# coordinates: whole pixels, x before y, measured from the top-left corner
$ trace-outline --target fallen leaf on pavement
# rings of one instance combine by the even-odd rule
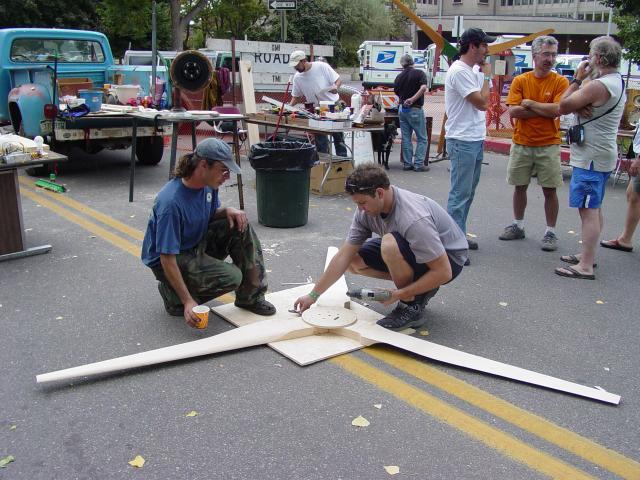
[[[421,330],[419,333],[419,335],[424,336],[428,336],[429,334],[428,330]]]
[[[58,320],[62,320],[63,318],[63,316],[58,316],[54,319]]]
[[[138,455],[134,458],[134,459],[128,462],[128,464],[136,468],[141,468],[145,465],[145,460],[142,456]]]
[[[382,404],[374,404],[374,407],[378,409],[381,409],[382,408]]]
[[[365,418],[361,416],[356,417],[351,423],[354,426],[361,427],[365,427],[370,425],[370,422]]]
[[[508,305],[508,303],[506,302],[499,302],[499,305],[503,307],[509,306]]]
[[[0,459],[0,468],[6,468],[7,465],[15,461],[15,457],[11,455],[9,455]]]
[[[384,468],[389,475],[395,475],[399,473],[399,471],[400,471],[398,466],[384,466]]]
[[[12,431],[17,429],[17,426],[16,425],[12,425],[9,427],[9,431],[10,430]]]
[[[596,300],[597,301],[594,303],[599,304],[601,305],[605,303],[603,300]]]
[[[190,412],[186,414],[186,417],[193,417],[198,416],[198,412],[194,411],[190,411]]]

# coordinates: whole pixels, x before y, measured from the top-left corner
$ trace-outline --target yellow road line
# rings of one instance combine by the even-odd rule
[[[585,472],[530,446],[514,437],[446,403],[438,398],[400,380],[393,376],[351,355],[343,355],[329,360],[334,364],[418,409],[459,430],[510,458],[554,479],[570,479],[575,480],[595,478]]]
[[[136,240],[142,241],[144,237],[143,232],[100,212],[93,209],[65,195],[55,193],[42,189],[40,193],[79,212],[96,219],[106,225],[127,235]],[[20,184],[24,187],[34,188],[34,182],[23,177],[19,177]]]
[[[139,258],[141,250],[139,246],[116,235],[94,223],[83,218],[66,209],[59,206],[45,197],[27,189],[22,189],[21,193],[35,202],[51,210],[66,219],[74,223],[95,234],[115,246]]]
[[[640,463],[639,463],[545,419],[529,412],[430,366],[407,356],[400,352],[381,346],[376,346],[365,349],[366,353],[400,370],[463,400],[474,406],[483,410],[545,440],[605,469],[625,479],[640,479]]]

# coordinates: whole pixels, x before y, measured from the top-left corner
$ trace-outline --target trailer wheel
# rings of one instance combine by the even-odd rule
[[[162,159],[164,149],[163,136],[152,136],[150,137],[142,137],[136,139],[136,156],[140,164],[145,165],[157,165]]]

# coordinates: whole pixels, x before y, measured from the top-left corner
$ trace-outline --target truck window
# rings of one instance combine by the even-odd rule
[[[20,38],[14,40],[11,46],[10,53],[10,61],[22,63],[51,62],[57,57],[59,62],[64,63],[103,63],[105,60],[104,52],[99,42],[88,40],[60,39],[24,38]]]

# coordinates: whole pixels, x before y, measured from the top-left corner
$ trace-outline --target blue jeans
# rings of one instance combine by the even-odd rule
[[[336,153],[337,156],[346,157],[348,156],[347,150],[344,139],[344,134],[341,132],[332,134]],[[329,143],[327,135],[323,135],[315,134],[315,141],[316,147],[318,152],[325,153],[329,153]]]
[[[476,188],[480,178],[481,169],[483,158],[483,141],[465,141],[447,138],[446,143],[447,152],[450,158],[451,166],[450,176],[451,180],[451,187],[448,198],[447,211],[465,234],[466,232],[466,223],[469,210],[474,197]]]
[[[424,166],[424,162],[427,145],[427,137],[425,116],[422,108],[409,108],[407,112],[400,107],[399,116],[402,139],[401,147],[404,166],[418,168]],[[417,140],[416,150],[414,156],[412,144],[412,132],[415,132]]]

